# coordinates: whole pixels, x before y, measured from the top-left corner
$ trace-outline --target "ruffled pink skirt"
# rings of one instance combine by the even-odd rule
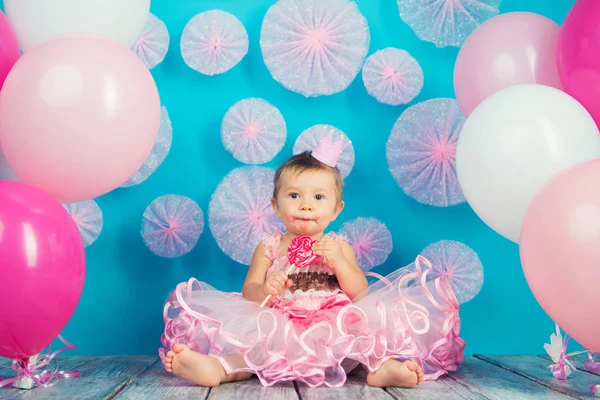
[[[414,360],[424,368],[425,379],[435,379],[448,371],[454,371],[462,361],[465,342],[459,337],[460,325],[457,300],[449,284],[443,277],[432,280],[426,278],[432,265],[420,255],[413,265],[401,269],[385,277],[377,276],[379,280],[369,286],[368,291],[353,303],[343,292],[324,297],[304,297],[297,301],[278,300],[273,307],[260,308],[258,303],[247,300],[238,293],[221,292],[207,284],[193,279],[178,285],[164,308],[165,331],[161,338],[163,346],[159,351],[163,361],[165,352],[176,343],[184,343],[193,350],[218,358],[227,373],[244,371],[256,374],[263,385],[269,386],[281,381],[296,380],[304,382],[311,387],[321,386],[340,387],[345,383],[347,373],[362,363],[371,371],[376,371],[387,359]]]

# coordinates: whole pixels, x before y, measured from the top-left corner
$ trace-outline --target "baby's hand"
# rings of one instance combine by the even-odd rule
[[[330,237],[325,236],[313,245],[313,253],[316,255],[322,256],[331,268],[334,269],[346,260],[345,256],[342,249],[341,243],[337,241]]]
[[[267,276],[266,280],[263,286],[264,291],[265,295],[271,294],[273,299],[278,296],[278,295],[284,288],[292,286],[292,282],[286,275],[283,271],[278,271]]]

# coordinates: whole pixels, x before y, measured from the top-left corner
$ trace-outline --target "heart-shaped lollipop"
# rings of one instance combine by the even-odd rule
[[[316,260],[319,256],[314,254],[312,250],[312,246],[316,241],[307,236],[298,236],[291,240],[287,254],[290,265],[285,272],[286,276],[291,274],[295,268],[306,268]],[[272,296],[270,293],[263,301],[260,306],[262,309]]]

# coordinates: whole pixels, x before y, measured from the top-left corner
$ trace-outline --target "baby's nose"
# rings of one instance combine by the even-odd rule
[[[303,203],[300,208],[303,211],[312,211],[312,205],[309,203]]]

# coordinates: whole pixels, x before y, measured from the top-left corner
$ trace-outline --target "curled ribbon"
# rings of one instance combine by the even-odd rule
[[[596,362],[592,353],[588,351],[588,355],[589,361],[585,363],[584,368],[588,371],[594,373],[600,373],[600,362]]]
[[[43,387],[50,387],[57,383],[58,379],[63,378],[74,378],[80,376],[80,372],[73,370],[65,371],[61,370],[59,371],[57,366],[50,367],[51,361],[59,354],[64,351],[75,349],[75,346],[68,342],[60,335],[58,337],[62,342],[66,346],[52,353],[49,346],[47,354],[41,354],[24,359],[13,359],[11,366],[4,366],[0,365],[1,368],[11,369],[16,372],[16,377],[3,379],[0,375],[0,387],[2,387],[20,381],[25,378],[31,379],[35,385]]]
[[[594,372],[600,370],[600,364],[595,362],[590,350],[586,350],[569,353],[567,353],[567,348],[570,338],[566,332],[563,340],[558,324],[556,324],[556,333],[551,335],[551,344],[545,344],[544,347],[551,358],[553,362],[549,366],[555,378],[562,380],[566,380],[567,378],[576,368],[569,360],[570,357],[582,354],[587,353],[590,361],[587,362],[584,367],[587,371]]]
[[[567,346],[570,338],[566,333],[564,339],[562,336],[558,324],[556,324],[556,333],[551,336],[551,343],[543,346],[553,361],[549,366],[555,378],[561,380],[566,380],[569,375],[576,369],[568,359],[571,354],[566,354]]]
[[[596,362],[594,358],[594,355],[590,352],[588,352],[588,355],[589,361],[585,363],[584,368],[586,370],[593,373],[599,373],[600,371],[600,362]],[[596,397],[600,397],[600,383],[598,384],[592,385],[590,388],[590,392]]]

